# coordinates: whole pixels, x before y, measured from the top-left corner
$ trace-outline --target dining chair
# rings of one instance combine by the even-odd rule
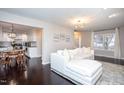
[[[19,50],[18,55],[16,59],[18,67],[24,68],[26,65],[26,61],[25,52],[24,51],[20,51]]]
[[[3,52],[1,52],[0,55],[0,65],[1,63],[2,67],[9,68],[11,63],[11,59],[10,61],[8,54]]]

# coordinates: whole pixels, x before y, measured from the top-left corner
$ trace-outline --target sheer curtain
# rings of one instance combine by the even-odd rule
[[[119,29],[117,28],[115,28],[115,45],[114,52],[114,56],[116,59],[120,59],[121,55],[120,46],[120,42]]]
[[[94,47],[94,31],[92,31],[91,36],[91,48],[93,51]]]

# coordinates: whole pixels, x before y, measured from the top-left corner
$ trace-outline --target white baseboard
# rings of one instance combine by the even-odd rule
[[[96,55],[94,56],[106,57],[111,58],[115,58],[113,56],[109,56],[103,55]]]

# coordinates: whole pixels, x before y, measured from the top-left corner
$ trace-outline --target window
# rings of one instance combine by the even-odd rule
[[[103,50],[103,35],[99,34],[96,34],[94,37],[94,47],[97,48],[102,48]]]
[[[97,49],[110,50],[114,50],[115,40],[115,33],[107,33],[105,34],[95,34],[94,37],[94,48]]]

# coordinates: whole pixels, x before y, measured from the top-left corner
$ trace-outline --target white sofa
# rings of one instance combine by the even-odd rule
[[[66,78],[70,80],[76,84],[95,84],[102,74],[102,64],[90,58],[94,57],[93,56],[93,55],[90,51],[89,54],[87,51],[84,52],[88,53],[83,53],[80,53],[84,51],[82,47],[81,49],[69,50],[66,49],[62,51],[62,50],[57,51],[57,53],[52,53],[51,56],[51,70]],[[78,50],[78,54],[76,53]]]

